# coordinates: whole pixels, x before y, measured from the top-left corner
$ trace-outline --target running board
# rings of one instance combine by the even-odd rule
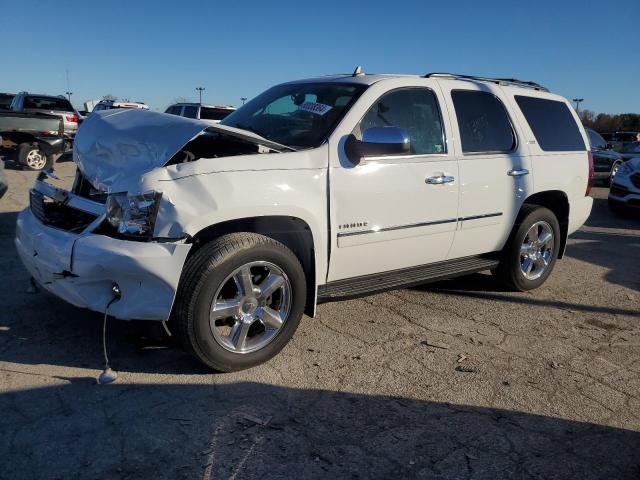
[[[425,265],[341,280],[333,281],[318,287],[318,303],[323,302],[366,295],[371,293],[384,291],[404,287],[408,287],[491,269],[497,267],[498,261],[495,254],[491,256],[473,256],[443,261]]]

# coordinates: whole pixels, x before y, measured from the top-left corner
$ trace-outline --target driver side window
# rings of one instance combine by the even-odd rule
[[[437,154],[446,153],[445,138],[440,111],[437,99],[432,91],[426,88],[404,88],[387,93],[377,100],[361,120],[359,126],[360,133],[356,136],[361,137],[362,133],[369,128],[390,126],[402,128],[408,133],[410,140],[411,154]]]

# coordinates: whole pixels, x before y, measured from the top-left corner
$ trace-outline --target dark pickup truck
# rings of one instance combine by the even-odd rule
[[[69,140],[64,137],[64,123],[59,116],[43,114],[31,114],[14,112],[7,110],[0,110],[0,145],[4,151],[8,150],[13,153],[18,163],[31,170],[41,170],[51,168],[56,158],[63,153],[69,147]]]

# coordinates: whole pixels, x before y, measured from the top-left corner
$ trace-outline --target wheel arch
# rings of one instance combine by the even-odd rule
[[[558,220],[561,235],[560,242],[560,246],[558,258],[562,258],[566,247],[568,235],[569,213],[570,206],[566,193],[559,190],[550,190],[536,193],[526,198],[523,204],[536,205],[544,207],[552,211]]]
[[[296,255],[304,270],[307,283],[307,295],[305,303],[305,314],[312,317],[315,315],[316,299],[316,251],[313,233],[308,223],[300,218],[291,216],[271,215],[240,218],[223,221],[203,228],[187,240],[193,245],[188,256],[193,255],[202,245],[225,234],[240,232],[247,232],[260,234],[271,238],[285,245]]]

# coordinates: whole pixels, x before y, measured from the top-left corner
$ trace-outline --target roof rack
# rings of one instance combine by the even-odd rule
[[[433,72],[425,75],[424,78],[441,77],[450,77],[455,79],[480,81],[489,82],[501,85],[510,85],[528,88],[536,90],[548,92],[549,90],[545,87],[533,81],[527,81],[511,78],[497,78],[485,77],[470,75],[458,74],[442,72]]]

